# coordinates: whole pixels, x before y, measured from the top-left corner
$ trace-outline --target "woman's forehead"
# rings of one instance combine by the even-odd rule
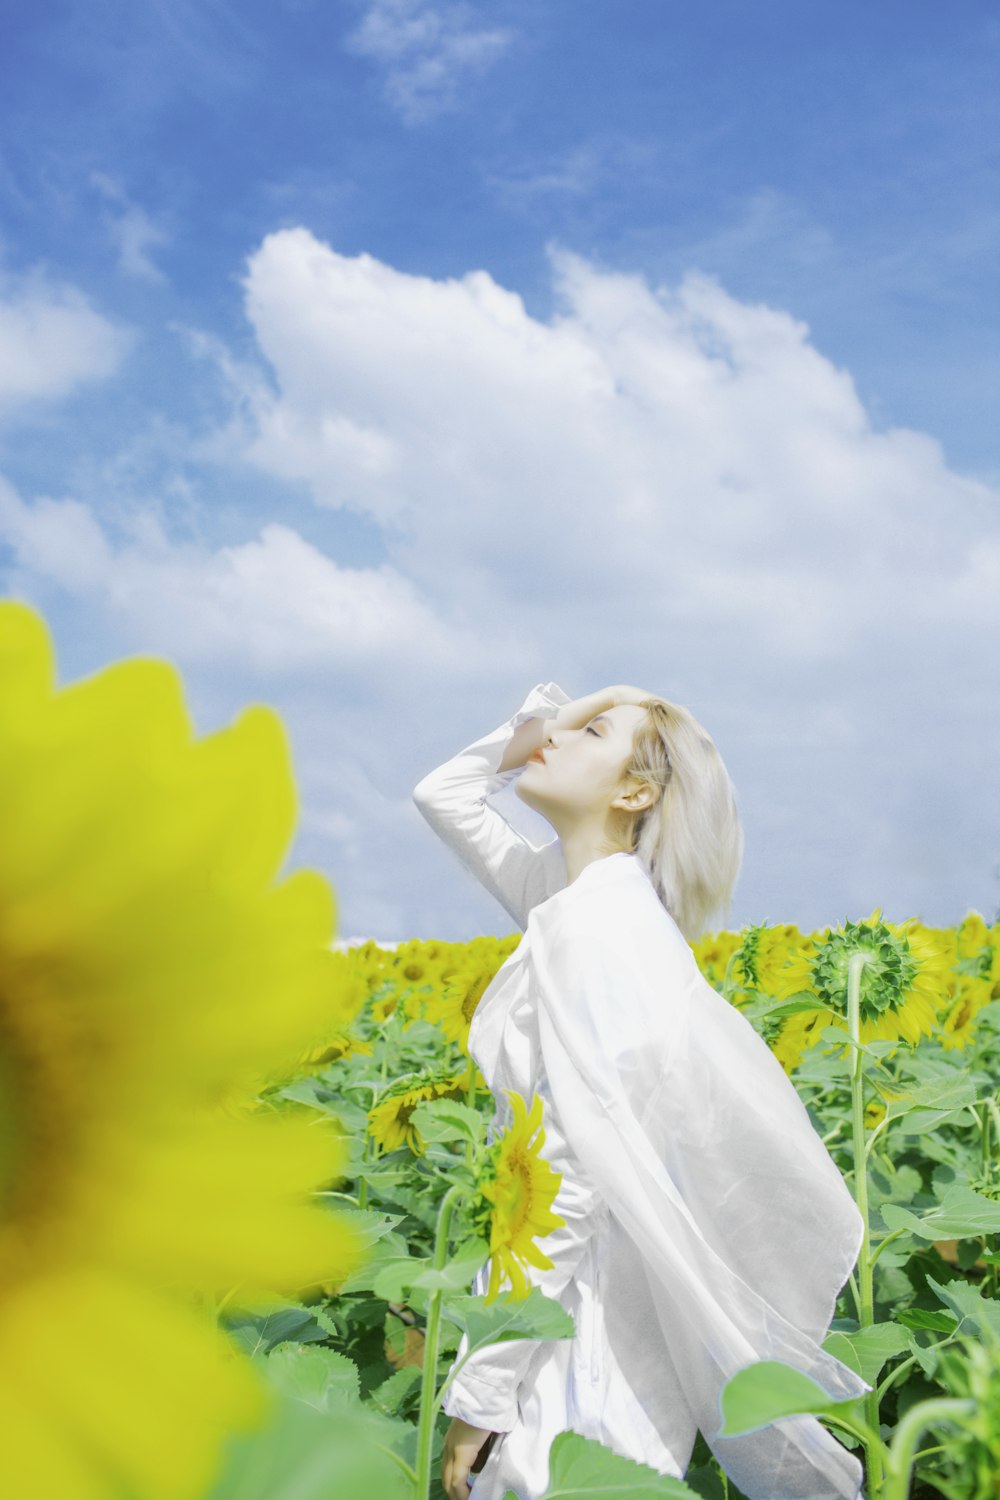
[[[635,704],[621,704],[603,712],[590,722],[603,721],[618,734],[631,735],[637,726],[646,716],[647,710]]]

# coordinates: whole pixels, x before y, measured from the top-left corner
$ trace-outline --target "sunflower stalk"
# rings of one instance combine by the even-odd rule
[[[886,1480],[881,1500],[909,1500],[911,1474],[916,1460],[916,1448],[927,1426],[944,1421],[960,1422],[972,1415],[976,1406],[975,1400],[949,1397],[940,1397],[921,1401],[907,1411],[897,1426],[890,1448],[886,1452]],[[875,1495],[871,1490],[869,1500]]]
[[[852,953],[848,961],[848,1030],[852,1041],[851,1082],[855,1198],[863,1221],[863,1236],[858,1265],[857,1311],[861,1331],[874,1324],[873,1283],[873,1258],[871,1254],[865,1133],[864,1074],[864,1055],[860,1043],[860,985],[861,971],[869,960],[867,953],[859,950]],[[864,1397],[866,1422],[876,1440],[865,1439],[868,1500],[883,1500],[883,1446],[879,1439],[879,1395],[876,1387]]]
[[[429,1294],[424,1339],[414,1492],[414,1500],[430,1500],[432,1439],[438,1404],[436,1386],[443,1288],[436,1287]],[[432,1266],[434,1270],[442,1270],[446,1262],[451,1221],[456,1202],[467,1191],[463,1184],[457,1182],[445,1194],[438,1213]]]

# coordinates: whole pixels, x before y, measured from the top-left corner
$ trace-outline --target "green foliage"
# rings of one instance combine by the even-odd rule
[[[619,1455],[597,1442],[569,1430],[556,1436],[551,1445],[549,1483],[542,1500],[612,1500],[694,1500],[697,1494],[681,1479],[663,1475],[649,1467]],[[508,1490],[503,1500],[517,1500],[515,1492]]]
[[[775,1361],[759,1361],[738,1372],[727,1381],[721,1392],[721,1408],[723,1419],[719,1436],[732,1437],[760,1429],[781,1418],[798,1414],[856,1414],[860,1404],[855,1400],[835,1401],[810,1377],[786,1364]]]
[[[484,1298],[471,1295],[446,1299],[442,1305],[442,1316],[462,1329],[468,1336],[470,1353],[492,1344],[523,1338],[553,1339],[573,1336],[575,1329],[573,1318],[558,1302],[546,1297],[537,1287],[532,1287],[527,1298],[518,1300],[510,1293],[500,1294],[491,1305]]]

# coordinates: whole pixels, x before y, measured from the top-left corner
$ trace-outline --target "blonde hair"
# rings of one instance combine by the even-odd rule
[[[634,733],[632,750],[624,776],[662,788],[657,801],[633,816],[631,849],[648,872],[660,899],[689,943],[716,926],[723,927],[729,922],[733,891],[743,859],[744,839],[735,789],[719,752],[710,735],[687,708],[664,699],[650,698],[639,704],[648,711]]]

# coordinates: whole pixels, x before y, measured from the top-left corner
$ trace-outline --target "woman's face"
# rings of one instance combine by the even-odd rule
[[[602,827],[614,800],[627,790],[623,781],[625,767],[631,755],[634,732],[646,716],[646,710],[638,705],[622,704],[605,711],[578,729],[549,727],[541,747],[542,760],[528,760],[516,784],[516,795],[545,816],[561,833],[583,820]]]

